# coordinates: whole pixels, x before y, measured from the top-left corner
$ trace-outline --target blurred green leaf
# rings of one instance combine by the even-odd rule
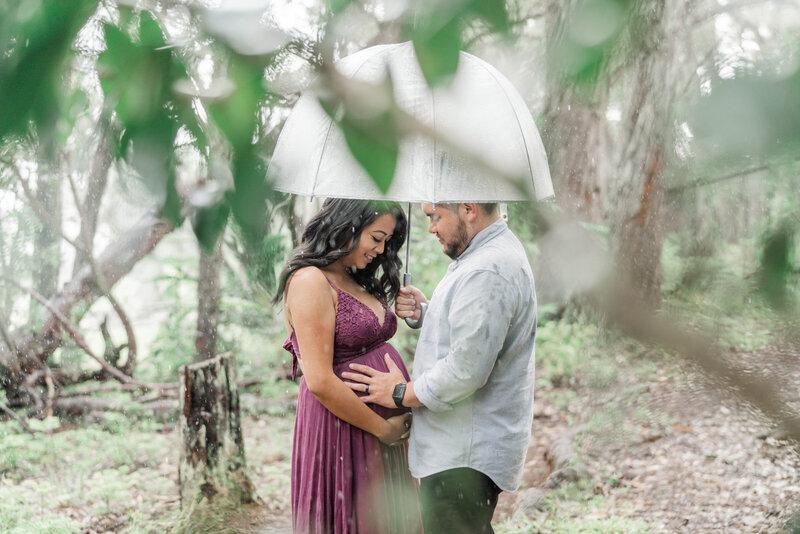
[[[22,133],[26,130],[29,119],[34,121],[42,139],[52,141],[56,121],[58,117],[62,66],[77,32],[94,10],[96,2],[81,0],[66,2],[55,0],[45,0],[35,4],[23,2],[3,6],[2,12],[7,19],[3,21],[3,28],[9,33],[2,36],[4,48],[0,63],[0,138],[12,133]]]
[[[235,87],[234,91],[225,99],[210,102],[208,107],[211,117],[218,126],[235,150],[245,150],[247,146],[252,145],[256,124],[258,104],[265,96],[266,92],[263,77],[265,58],[252,58],[234,54],[231,60],[228,74]]]
[[[388,191],[393,180],[399,154],[400,138],[395,110],[393,85],[391,75],[387,72],[386,79],[379,85],[360,87],[342,102],[321,98],[319,102],[323,109],[340,128],[350,151],[356,160],[364,169],[383,193]]]
[[[239,225],[243,237],[248,244],[260,243],[269,227],[269,221],[267,217],[267,200],[272,191],[264,178],[266,174],[266,165],[255,146],[251,146],[236,153],[233,160],[234,188],[225,194],[235,222]]]
[[[59,99],[59,104],[62,110],[61,119],[56,126],[56,141],[59,145],[63,145],[74,128],[78,117],[88,108],[89,102],[87,95],[83,90],[78,89],[66,92],[62,91],[62,95]]]
[[[335,15],[345,10],[352,2],[352,0],[326,0],[326,4],[331,14]]]
[[[631,9],[633,4],[632,0],[587,0],[577,4],[572,12],[567,14],[561,41],[554,47],[549,60],[552,71],[561,73],[567,84],[574,83],[584,85],[591,85],[596,83],[606,64],[613,54],[624,29],[633,22]]]
[[[340,124],[348,146],[353,155],[371,177],[382,193],[387,193],[391,185],[396,167],[399,153],[399,139],[393,114],[385,112],[378,115],[367,118],[356,117],[345,115]]]
[[[492,32],[504,34],[511,28],[505,0],[433,0],[416,6],[413,22],[405,29],[412,39],[419,64],[428,85],[432,87],[448,83],[457,71],[459,60],[459,54],[463,46],[462,32],[465,26],[474,19],[484,20]]]
[[[140,15],[139,36],[139,42],[142,47],[156,49],[166,46],[164,35],[158,23],[151,13],[147,11],[143,11]]]
[[[124,128],[119,145],[119,154],[126,157],[151,192],[162,200],[161,214],[175,226],[179,226],[182,216],[182,203],[175,187],[174,144],[179,125],[176,118],[189,118],[194,114],[185,109],[191,105],[186,102],[175,102],[171,90],[173,81],[187,75],[184,65],[169,49],[164,49],[165,39],[161,28],[151,13],[144,11],[133,17],[126,17],[134,22],[135,36],[108,24],[105,30],[107,48],[98,59],[102,88],[106,96],[107,105],[114,109]],[[194,118],[188,122],[191,132],[201,131]]]
[[[107,49],[98,57],[98,67],[101,73],[101,85],[108,101],[112,104],[120,120],[127,126],[147,123],[164,110],[163,106],[169,97],[169,84],[171,65],[170,51],[153,49],[134,42],[125,32],[113,26],[106,26]]]
[[[182,219],[182,202],[176,188],[176,180],[174,170],[171,165],[168,168],[168,175],[165,190],[165,199],[161,211],[161,215],[169,221],[176,228],[180,226]]]
[[[768,233],[764,241],[759,276],[759,286],[764,295],[771,304],[778,309],[785,309],[789,300],[787,293],[788,283],[794,272],[793,246],[794,240],[794,230],[787,224],[783,224],[776,229]]]
[[[469,6],[472,12],[487,22],[492,30],[499,33],[504,33],[508,31],[510,27],[507,9],[505,0],[472,0]]]
[[[428,33],[424,31],[417,31],[413,39],[414,49],[422,72],[429,86],[433,87],[447,82],[452,79],[458,69],[459,55],[462,45],[460,19],[454,18],[432,33]]]
[[[192,217],[192,223],[194,232],[203,251],[209,254],[213,252],[216,243],[218,239],[223,233],[227,223],[230,212],[230,207],[223,203],[218,205],[206,208],[200,208],[196,210]]]
[[[176,226],[180,225],[181,215],[181,204],[180,199],[175,189],[175,182],[173,165],[174,141],[177,131],[177,123],[163,112],[147,123],[128,126],[123,133],[120,145],[121,149],[131,165],[139,175],[141,180],[155,197],[162,199],[162,214]]]

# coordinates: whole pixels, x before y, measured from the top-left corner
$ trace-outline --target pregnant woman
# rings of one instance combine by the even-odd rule
[[[401,207],[397,203],[346,199],[328,199],[306,227],[300,245],[293,251],[280,278],[276,301],[283,302],[284,316],[289,336],[283,347],[292,354],[294,371],[299,364],[303,374],[299,390],[292,456],[292,520],[294,533],[366,534],[421,533],[417,484],[408,471],[406,442],[411,414],[359,401],[358,394],[342,382],[341,375],[353,362],[388,371],[384,358],[387,354],[409,379],[405,365],[396,350],[387,342],[396,332],[397,320],[389,305],[399,292],[401,263],[397,254],[407,233],[407,222]]]

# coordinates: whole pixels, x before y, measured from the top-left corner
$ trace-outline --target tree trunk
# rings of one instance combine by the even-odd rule
[[[19,389],[27,375],[40,368],[54,350],[61,346],[63,339],[62,325],[53,313],[46,311],[40,320],[10,334],[16,351],[12,352],[6,343],[0,343],[0,385],[7,393],[9,400],[19,400]],[[174,228],[167,221],[154,214],[147,214],[136,225],[107,247],[97,259],[97,264],[110,288],[133,268],[136,263],[150,252],[161,239]],[[85,266],[62,290],[48,301],[58,312],[68,317],[72,308],[81,303],[90,304],[103,294],[97,285],[90,266]]]
[[[102,199],[104,195],[108,180],[108,175],[114,156],[111,145],[112,139],[116,137],[109,131],[108,119],[102,117],[98,127],[98,143],[89,173],[86,194],[83,202],[81,231],[76,241],[92,251],[94,247],[88,246],[94,241]],[[76,274],[85,266],[90,262],[82,250],[77,250],[73,266],[72,274]]]
[[[545,119],[543,138],[559,205],[570,218],[597,224],[604,223],[605,180],[607,163],[606,158],[608,138],[605,114],[608,96],[608,84],[603,73],[595,83],[579,85],[565,77],[560,54],[566,45],[564,41],[570,19],[576,9],[582,2],[578,0],[571,0],[566,2],[558,2],[548,10],[547,33],[548,60]]]
[[[665,167],[670,153],[671,108],[674,96],[665,80],[670,80],[672,53],[670,42],[671,36],[666,35],[665,0],[648,1],[637,0],[629,23],[632,35],[633,73],[632,93],[627,97],[628,107],[623,111],[624,129],[620,145],[622,153],[618,166],[620,183],[616,189],[614,217],[612,224],[612,243],[620,272],[643,300],[652,306],[659,306],[662,276],[661,265],[661,252],[664,238]]]
[[[53,228],[43,221],[34,239],[34,256],[36,260],[33,276],[33,288],[41,294],[48,296],[56,294],[58,286],[58,280],[60,261],[60,246],[61,236],[58,228]],[[37,178],[36,201],[49,216],[54,224],[61,224],[61,191],[59,178],[49,173],[43,173]],[[40,305],[31,298],[31,310],[40,310]],[[35,316],[43,316],[45,312],[37,312]]]
[[[254,502],[257,498],[255,489],[246,472],[245,455],[240,419],[238,393],[235,376],[235,359],[228,353],[203,362],[180,368],[181,387],[180,396],[180,424],[182,443],[179,471],[182,518],[176,530],[180,532],[190,532],[194,523],[201,520],[211,506],[217,510]]]
[[[222,263],[221,238],[215,246],[212,252],[208,254],[201,249],[200,254],[197,292],[198,296],[197,331],[195,343],[196,351],[194,357],[194,362],[199,362],[213,358],[216,354],[218,334],[219,304],[221,296],[220,277]]]

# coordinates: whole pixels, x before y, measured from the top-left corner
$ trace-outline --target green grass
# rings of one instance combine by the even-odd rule
[[[499,534],[524,534],[541,533],[587,534],[591,533],[604,534],[650,534],[652,530],[644,521],[631,517],[632,511],[617,507],[606,498],[596,493],[589,482],[570,485],[551,491],[544,500],[544,510],[531,517],[512,517],[496,525],[495,531]]]
[[[560,380],[572,377],[582,369],[586,367],[597,354],[597,327],[591,324],[560,322],[550,322],[538,328],[536,343],[536,356],[539,366],[537,371],[538,379],[556,385]]]
[[[142,495],[151,501],[161,501],[174,508],[177,491],[175,480],[163,473],[177,474],[176,435],[157,434],[151,425],[127,425],[117,422],[113,430],[97,425],[50,433],[19,434],[15,424],[7,423],[0,426],[0,517],[0,532],[78,532],[90,526],[92,520],[113,512],[146,529],[146,523],[165,512],[162,505],[142,506]],[[33,426],[52,427],[55,420],[48,419]],[[90,524],[82,524],[87,519]]]

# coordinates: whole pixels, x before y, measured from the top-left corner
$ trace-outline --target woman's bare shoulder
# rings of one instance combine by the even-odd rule
[[[322,270],[313,266],[307,266],[299,269],[292,275],[288,290],[290,292],[296,292],[319,291],[326,288],[330,288],[330,284]]]

